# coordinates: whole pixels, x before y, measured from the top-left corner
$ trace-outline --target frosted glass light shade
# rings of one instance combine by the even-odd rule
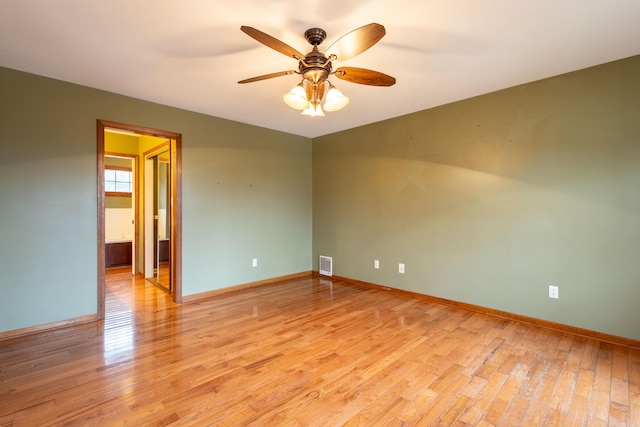
[[[309,103],[306,98],[306,94],[304,89],[301,85],[297,85],[286,94],[282,96],[285,103],[290,107],[299,110],[304,110],[309,107]]]
[[[318,104],[316,108],[314,109],[313,105],[309,104],[308,108],[307,108],[300,114],[314,117],[319,116],[325,116],[322,107]]]
[[[345,96],[337,89],[333,86],[331,86],[326,96],[326,99],[324,105],[324,110],[331,112],[339,110],[345,107],[349,102],[349,98]]]

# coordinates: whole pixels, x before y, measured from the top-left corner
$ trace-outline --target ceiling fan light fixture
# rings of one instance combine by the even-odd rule
[[[342,92],[329,83],[330,87],[327,93],[325,98],[324,109],[329,112],[337,111],[345,107],[349,102],[349,98],[341,93]]]
[[[298,84],[282,97],[285,103],[285,104],[292,108],[299,110],[304,110],[309,107],[309,103],[306,97],[306,93],[304,88],[303,88],[302,84]]]

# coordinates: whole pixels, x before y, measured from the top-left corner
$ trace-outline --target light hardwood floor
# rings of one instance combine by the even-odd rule
[[[142,279],[132,279],[123,271],[108,274],[106,321],[0,342],[0,426],[89,425],[201,425],[317,426],[436,425],[451,426],[640,425],[640,351],[513,321],[493,317],[384,291],[315,276],[241,291],[199,302],[175,306],[167,296]]]

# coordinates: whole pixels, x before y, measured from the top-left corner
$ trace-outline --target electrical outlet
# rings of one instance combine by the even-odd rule
[[[380,268],[379,261],[380,260],[374,260],[374,267],[375,269],[379,269]]]
[[[558,286],[550,285],[549,288],[549,298],[558,299],[559,297],[559,290]]]
[[[399,263],[398,266],[398,271],[400,274],[404,274],[405,272],[405,264],[403,263]]]
[[[252,267],[257,267],[258,262],[257,258],[253,258],[252,261]]]

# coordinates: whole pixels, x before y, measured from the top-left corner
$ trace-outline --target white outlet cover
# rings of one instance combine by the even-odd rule
[[[379,269],[379,260],[374,260],[374,267],[375,269]]]
[[[253,267],[257,267],[257,262],[258,262],[257,258],[253,258],[252,261],[252,265]]]
[[[405,272],[405,264],[401,263],[398,264],[398,269],[399,273],[404,274]]]
[[[559,290],[558,286],[549,285],[549,298],[558,299],[559,297]]]

